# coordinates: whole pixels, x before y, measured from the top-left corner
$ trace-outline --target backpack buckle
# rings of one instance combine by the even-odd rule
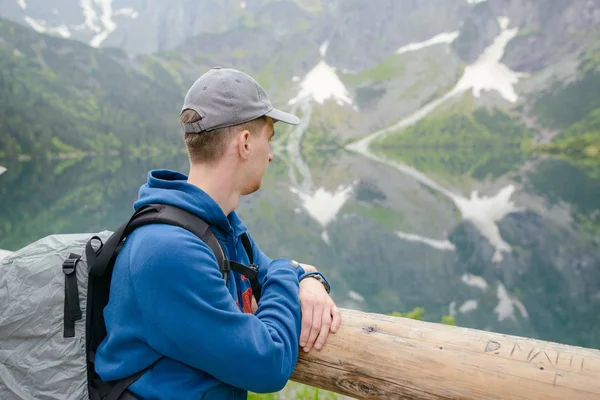
[[[247,265],[234,261],[229,260],[225,263],[228,264],[231,270],[238,273],[243,275],[251,280],[255,279],[258,275],[259,269],[257,265],[253,264]]]
[[[251,271],[247,271],[244,275],[249,279],[254,279],[258,276],[259,270],[258,266],[255,264],[249,264],[247,268]]]
[[[76,266],[81,257],[80,256],[71,254],[68,258],[64,260],[62,265],[63,273],[66,275],[70,275],[75,272],[76,268]]]

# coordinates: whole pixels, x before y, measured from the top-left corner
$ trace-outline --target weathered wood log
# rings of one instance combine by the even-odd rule
[[[342,314],[342,326],[338,332],[330,335],[321,352],[314,349],[307,353],[302,350],[292,380],[360,399],[390,399],[425,400],[455,399],[468,400],[528,400],[537,399],[552,400],[600,400],[600,351],[550,342],[471,329],[343,309]]]

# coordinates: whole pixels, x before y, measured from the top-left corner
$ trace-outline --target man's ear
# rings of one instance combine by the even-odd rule
[[[243,130],[237,133],[237,145],[239,154],[242,159],[246,159],[249,157],[250,149],[250,132],[247,130]]]

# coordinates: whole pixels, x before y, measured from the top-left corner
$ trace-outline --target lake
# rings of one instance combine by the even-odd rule
[[[263,250],[271,257],[288,257],[316,265],[333,283],[333,297],[339,306],[377,313],[406,312],[423,306],[425,320],[439,322],[443,315],[454,315],[457,325],[590,347],[600,348],[600,175],[597,170],[558,159],[531,156],[514,149],[399,149],[393,162],[380,156],[341,149],[303,154],[296,140],[275,144],[276,158],[269,168],[260,191],[242,199],[239,212]],[[0,249],[15,250],[49,234],[92,232],[114,229],[130,215],[134,199],[150,168],[171,168],[187,173],[187,158],[183,156],[170,159],[90,158],[45,162],[35,161],[11,163],[0,177]]]

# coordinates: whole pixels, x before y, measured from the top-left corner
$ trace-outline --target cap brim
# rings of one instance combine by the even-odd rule
[[[296,116],[276,109],[273,109],[264,115],[270,117],[275,121],[279,121],[292,125],[297,125],[300,123],[300,119]]]

